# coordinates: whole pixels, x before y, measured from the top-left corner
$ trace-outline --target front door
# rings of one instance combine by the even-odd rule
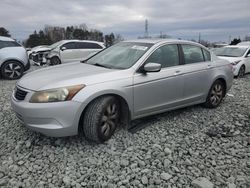
[[[62,46],[60,52],[60,56],[62,63],[72,62],[77,60],[77,50],[78,50],[76,46],[76,42],[69,42],[63,45]],[[62,49],[64,47],[67,49]]]
[[[173,44],[174,45],[165,45],[160,47],[153,52],[145,62],[144,64],[151,63],[158,63],[162,65],[162,68],[160,72],[146,73],[142,73],[136,72],[134,76],[134,114],[135,118],[160,112],[165,110],[179,105],[183,94],[183,81],[179,64],[179,59],[178,46]]]

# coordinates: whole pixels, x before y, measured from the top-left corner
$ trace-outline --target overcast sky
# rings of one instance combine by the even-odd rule
[[[29,34],[36,30],[43,29],[45,24],[60,26],[77,25],[84,23],[90,28],[95,28],[107,33],[112,32],[121,34],[126,39],[132,39],[144,35],[144,25],[145,19],[148,19],[149,25],[149,35],[156,36],[161,32],[175,38],[194,39],[198,39],[199,31],[201,34],[201,38],[205,40],[216,41],[223,41],[228,42],[229,36],[234,37],[243,37],[246,35],[250,36],[250,0],[185,0],[181,1],[171,0],[0,0],[0,27],[4,27],[9,30],[13,38],[20,40],[27,38]]]

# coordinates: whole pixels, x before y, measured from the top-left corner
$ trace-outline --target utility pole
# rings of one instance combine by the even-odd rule
[[[200,44],[201,40],[201,34],[199,32],[199,37],[198,41]]]
[[[144,38],[148,38],[148,20],[146,18],[145,23],[145,29]]]

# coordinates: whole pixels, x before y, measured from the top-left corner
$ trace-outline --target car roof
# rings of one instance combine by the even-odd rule
[[[81,40],[74,39],[70,40],[63,40],[62,39],[63,43],[72,42],[89,42],[94,43],[103,44],[105,43],[91,40]]]
[[[123,41],[126,42],[131,42],[146,43],[156,44],[161,43],[184,43],[198,45],[204,47],[204,46],[198,43],[191,41],[176,39],[135,39],[137,40],[133,40]]]
[[[16,41],[13,39],[8,37],[0,36],[0,40],[3,41]]]

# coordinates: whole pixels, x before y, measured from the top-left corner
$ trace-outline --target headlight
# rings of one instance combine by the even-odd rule
[[[35,92],[32,96],[30,100],[31,103],[46,103],[53,102],[68,101],[72,99],[81,89],[85,87],[85,85],[74,85],[76,86],[72,86],[60,88],[47,90]]]
[[[230,64],[235,65],[236,65],[242,60],[237,60],[239,61],[235,61]]]

